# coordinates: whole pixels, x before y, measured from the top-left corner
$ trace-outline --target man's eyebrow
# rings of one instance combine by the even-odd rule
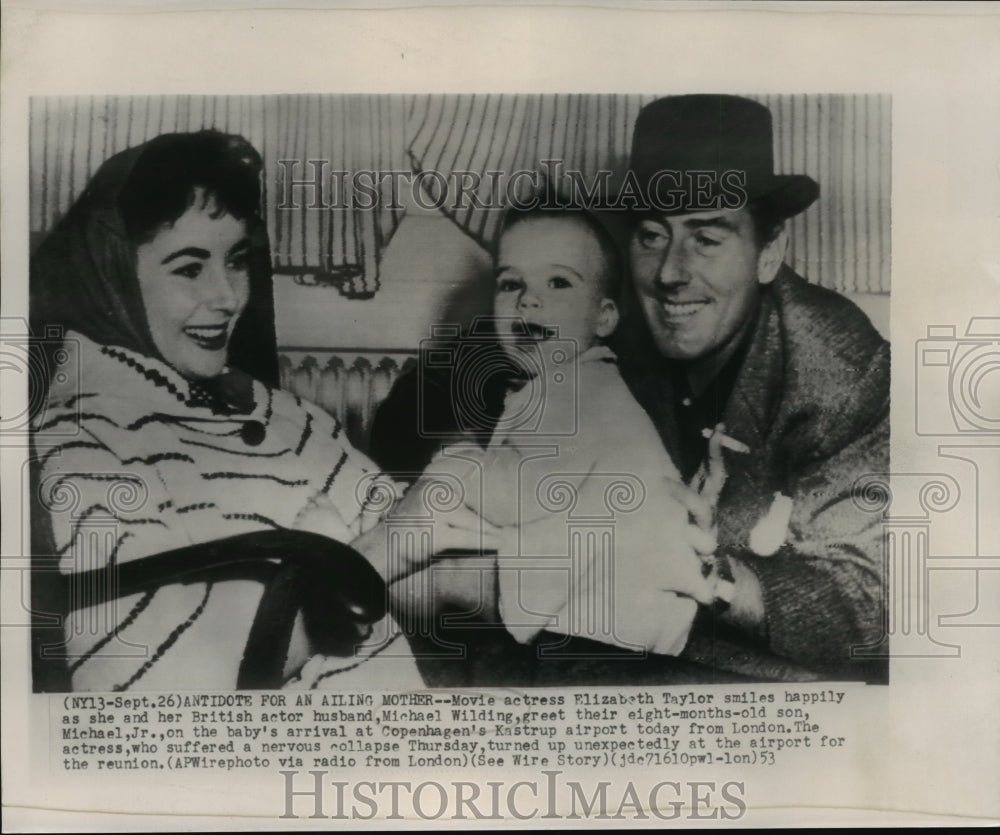
[[[188,256],[206,260],[210,257],[210,253],[204,249],[192,246],[183,248],[168,255],[161,261],[161,264],[166,264],[171,261],[184,256]]]
[[[230,248],[227,254],[231,256],[250,248],[250,241],[248,237],[244,237]]]
[[[695,218],[691,218],[683,222],[684,226],[689,229],[718,228],[735,233],[739,233],[739,227],[727,217],[723,215],[703,219]]]

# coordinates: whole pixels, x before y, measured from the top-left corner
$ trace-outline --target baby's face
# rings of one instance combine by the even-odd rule
[[[548,354],[547,347],[568,348],[577,355],[595,344],[598,338],[610,335],[618,319],[615,303],[604,296],[600,280],[605,264],[600,245],[592,233],[584,224],[569,217],[541,217],[522,221],[505,232],[499,244],[494,304],[500,340],[508,356],[522,364],[529,355],[536,359],[527,363],[528,371]]]

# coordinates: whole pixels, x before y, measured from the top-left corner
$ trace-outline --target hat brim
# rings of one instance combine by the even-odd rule
[[[746,205],[776,220],[783,220],[799,214],[810,206],[819,197],[819,184],[807,175],[774,175],[770,180],[749,191]]]
[[[745,201],[743,205],[776,221],[781,221],[800,213],[810,206],[818,198],[820,189],[818,183],[807,175],[771,175],[763,179],[758,179],[750,184],[744,189]],[[683,203],[668,209],[648,195],[643,195],[648,198],[643,205],[630,208],[629,214],[642,214],[650,212],[664,216],[673,216],[708,211],[704,206],[697,207]]]

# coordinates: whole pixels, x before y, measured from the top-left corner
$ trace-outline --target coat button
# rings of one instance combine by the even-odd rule
[[[251,420],[244,423],[240,431],[240,436],[245,443],[250,446],[258,446],[264,441],[266,433],[264,425],[260,422],[255,420]]]

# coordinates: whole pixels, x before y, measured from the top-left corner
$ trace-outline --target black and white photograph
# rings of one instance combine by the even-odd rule
[[[49,818],[59,832],[109,826],[216,828],[244,813],[246,827],[461,825],[462,821],[792,825],[792,812],[811,809],[814,823],[986,823],[997,810],[985,793],[970,802],[916,790],[920,768],[966,756],[995,778],[996,721],[972,732],[971,717],[988,715],[1000,592],[1000,543],[991,502],[998,497],[998,251],[989,233],[1000,168],[979,165],[1000,132],[996,107],[961,97],[955,83],[972,59],[949,52],[937,89],[915,62],[898,80],[857,66],[769,76],[754,43],[786,26],[775,60],[789,68],[826,21],[846,60],[852,14],[709,9],[631,4],[631,12],[524,4],[508,17],[492,8],[115,12],[105,16],[20,9],[3,42],[19,86],[5,85],[3,380],[4,535],[5,717],[5,767],[24,745],[27,771],[13,782],[15,831]],[[54,65],[35,82],[25,70],[74,31],[107,47],[106,64],[71,81]],[[528,59],[563,11],[595,56],[636,51],[611,81],[568,46]],[[689,63],[701,21],[729,48],[727,63],[700,75]],[[861,40],[896,26],[927,43],[927,21],[904,11],[855,22]],[[979,48],[994,92],[1000,75],[996,4],[985,4]],[[170,78],[140,60],[131,79],[116,51],[139,56],[143,36]],[[426,40],[453,20],[454,54]],[[341,36],[341,54],[310,51],[325,34]],[[643,58],[665,32],[678,54]],[[971,31],[972,12],[947,19],[954,33]],[[737,62],[754,54],[762,64],[741,78]],[[169,57],[187,38],[198,58]],[[932,731],[930,715],[964,709]]]
[[[36,593],[66,594],[64,642],[38,640],[37,688],[110,691],[366,685],[495,686],[884,679],[885,582],[880,518],[864,505],[865,476],[888,468],[890,102],[886,96],[745,96],[677,93],[660,96],[575,95],[128,97],[33,99],[31,116],[32,256],[29,312],[44,379],[33,436],[39,489],[35,555],[57,554],[59,572],[39,572]]]

